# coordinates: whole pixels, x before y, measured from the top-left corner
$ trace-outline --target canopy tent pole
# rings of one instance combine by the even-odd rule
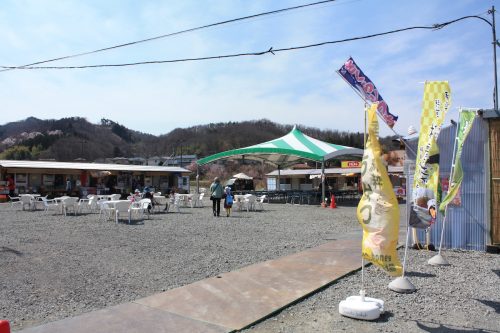
[[[281,191],[280,184],[280,165],[278,163],[278,171],[277,186],[277,191]]]
[[[325,167],[324,169],[325,162],[323,158],[321,165],[321,174],[322,192],[322,198],[321,203],[324,203],[325,201]]]
[[[199,166],[200,165],[196,164],[197,167],[196,180],[197,194],[200,194],[199,179]]]

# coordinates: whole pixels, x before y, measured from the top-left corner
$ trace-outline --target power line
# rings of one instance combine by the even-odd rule
[[[318,5],[336,1],[338,0],[324,0],[316,2],[280,9],[261,13],[218,22],[193,28],[149,38],[117,45],[91,51],[51,59],[20,66],[14,66],[10,67],[6,66],[0,66],[1,68],[5,68],[4,70],[0,70],[0,72],[15,69],[22,69],[26,67],[40,64],[82,56],[102,52],[119,48],[138,44],[152,41],[185,33],[203,29],[236,22],[279,13]]]
[[[276,49],[270,48],[266,51],[233,54],[213,56],[167,60],[147,61],[130,63],[114,64],[85,65],[79,66],[32,66],[28,65],[19,67],[13,66],[0,66],[0,68],[3,68],[7,70],[16,69],[75,69],[96,68],[107,67],[121,67],[154,64],[172,63],[209,60],[250,56],[259,56],[267,54],[274,54],[278,52],[283,52],[303,49],[347,42],[377,37],[406,31],[422,29],[429,30],[438,30],[452,24],[466,19],[475,18],[482,20],[492,26],[492,24],[487,20],[479,16],[473,15],[469,16],[466,16],[446,22],[427,26],[416,26],[398,29],[390,31],[362,36],[343,39],[334,41],[330,41],[306,45]]]

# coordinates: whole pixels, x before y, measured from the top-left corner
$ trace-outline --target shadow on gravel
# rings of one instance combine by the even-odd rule
[[[487,330],[476,328],[453,328],[440,324],[435,324],[439,326],[436,327],[432,326],[427,326],[418,321],[416,323],[418,327],[424,331],[434,333],[476,333],[485,332],[491,333],[492,331],[491,330]]]
[[[251,217],[252,216],[236,215],[232,215],[228,218],[233,219],[250,219]],[[221,218],[224,217],[226,216],[221,216]]]
[[[0,248],[0,252],[3,252],[10,253],[14,254],[18,256],[22,256],[23,254],[23,253],[14,249],[3,246],[1,247]]]
[[[391,317],[394,317],[394,314],[392,312],[386,311],[378,318],[378,319],[373,322],[382,323],[388,322]]]
[[[178,214],[183,215],[191,215],[194,213],[187,211],[181,211],[179,212],[170,212],[163,214],[166,215]],[[152,216],[155,214],[151,214]]]
[[[131,227],[134,226],[144,226],[145,224],[145,222],[143,221],[133,221],[130,223],[126,222],[120,223]]]
[[[409,276],[418,277],[436,277],[436,275],[434,274],[419,272],[412,271],[404,273]]]
[[[488,300],[484,300],[476,299],[475,300],[484,304],[485,305],[490,307],[495,310],[497,314],[500,314],[500,302],[492,301]]]
[[[500,277],[500,270],[492,270],[492,271]]]

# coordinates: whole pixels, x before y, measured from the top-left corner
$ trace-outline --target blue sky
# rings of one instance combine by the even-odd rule
[[[449,80],[452,91],[452,107],[447,119],[457,119],[458,107],[492,108],[494,79],[491,27],[477,19],[468,19],[436,31],[417,30],[369,39],[262,56],[116,68],[61,70],[13,70],[0,73],[1,124],[33,116],[43,119],[57,119],[70,116],[84,117],[95,124],[105,117],[136,130],[157,135],[167,133],[176,128],[219,122],[252,120],[265,118],[283,124],[300,124],[313,127],[355,132],[363,132],[363,102],[335,72],[350,55],[377,87],[393,113],[400,117],[394,131],[405,135],[410,124],[419,129],[424,80]],[[97,49],[174,32],[230,19],[312,2],[305,0],[211,0],[158,1],[98,0],[3,0],[0,9],[0,66],[20,65]],[[479,15],[491,21],[491,16],[485,13],[499,1],[435,0],[406,1],[386,0],[339,0],[331,3],[196,31],[150,42],[47,64],[62,66],[127,63],[141,61],[179,59],[261,51],[331,41],[403,28],[444,22],[468,15]],[[393,135],[386,125],[381,123],[381,135]]]

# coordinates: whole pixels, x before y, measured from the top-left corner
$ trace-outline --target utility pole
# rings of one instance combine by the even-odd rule
[[[494,68],[494,109],[497,113],[498,111],[498,92],[497,71],[496,50],[496,46],[500,46],[496,38],[495,19],[495,9],[493,5],[490,11],[489,9],[489,12],[492,16],[492,24],[493,42],[493,46]]]

